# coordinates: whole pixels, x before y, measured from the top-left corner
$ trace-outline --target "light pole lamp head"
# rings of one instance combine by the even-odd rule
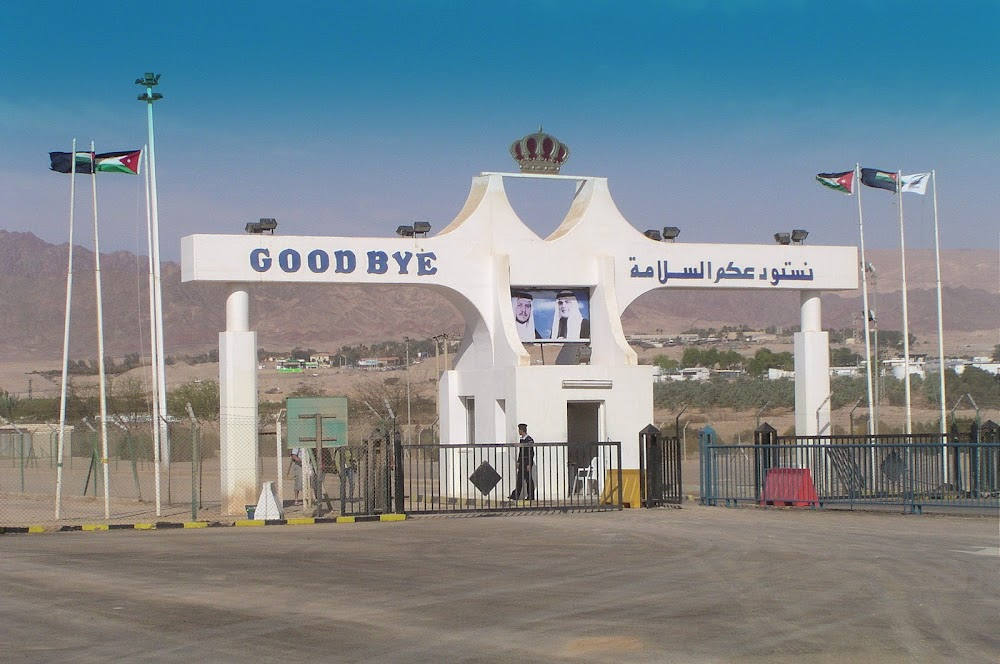
[[[789,245],[791,242],[791,237],[790,233],[786,232],[779,232],[774,234],[774,239],[777,244],[782,245]]]
[[[645,230],[644,235],[648,238],[655,241],[661,241],[662,237],[660,231],[655,229]]]
[[[149,72],[145,73],[143,78],[136,79],[135,83],[147,87],[152,87],[158,84],[158,81],[160,77],[160,74],[156,74]]]
[[[663,240],[668,241],[674,241],[678,237],[680,233],[680,229],[677,227],[663,227],[662,234]]]
[[[431,229],[431,223],[423,221],[418,221],[413,223],[413,229],[414,237],[426,237],[428,233]]]
[[[809,233],[807,230],[801,229],[795,229],[791,231],[790,238],[793,243],[799,244],[803,244]]]

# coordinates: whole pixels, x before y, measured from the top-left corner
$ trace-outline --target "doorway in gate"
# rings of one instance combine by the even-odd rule
[[[569,475],[567,479],[570,487],[574,488],[578,470],[589,467],[597,454],[597,446],[586,444],[601,441],[604,429],[602,419],[604,401],[576,401],[567,403],[567,430],[568,454],[567,458]]]

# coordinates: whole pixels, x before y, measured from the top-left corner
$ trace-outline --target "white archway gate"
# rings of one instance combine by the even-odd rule
[[[601,440],[623,440],[623,468],[638,469],[637,433],[653,419],[652,366],[640,366],[621,328],[621,314],[637,297],[653,289],[737,289],[792,290],[800,292],[801,330],[794,336],[796,431],[802,436],[828,433],[830,415],[828,336],[821,327],[820,292],[857,289],[858,263],[856,247],[666,243],[649,239],[623,218],[611,198],[606,178],[492,173],[475,176],[467,201],[455,220],[433,237],[380,238],[259,235],[192,235],[182,239],[182,280],[227,282],[226,330],[220,334],[221,458],[223,510],[238,514],[258,493],[256,430],[257,423],[256,338],[249,321],[249,293],[254,283],[408,284],[436,289],[460,310],[467,325],[453,369],[441,376],[439,410],[442,443],[516,441],[516,423],[527,422],[536,441],[568,441],[567,405],[594,403]],[[590,364],[533,365],[518,335],[511,300],[512,289],[569,289],[589,294]],[[507,177],[574,180],[579,186],[567,216],[548,238],[540,238],[521,221],[511,207],[502,184]]]

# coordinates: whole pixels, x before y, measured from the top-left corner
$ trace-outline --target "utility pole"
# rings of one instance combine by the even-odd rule
[[[409,342],[410,340],[407,335],[404,339],[405,346],[406,366],[405,372],[406,374],[406,388],[407,410],[407,444],[411,444],[411,432],[412,428],[411,411],[410,378]]]
[[[161,451],[162,446],[168,474],[168,501],[169,495],[170,441],[166,418],[167,413],[163,327],[163,317],[157,193],[153,119],[153,104],[163,98],[163,94],[153,92],[153,87],[157,86],[160,75],[148,72],[143,77],[135,80],[135,84],[145,88],[145,92],[136,98],[147,105],[148,161],[147,177],[149,197],[147,214],[148,220],[148,233],[152,250],[150,254],[151,271],[151,342],[154,350],[151,363],[153,367],[154,403],[152,410],[154,425],[155,500],[157,517],[161,514],[160,473]]]

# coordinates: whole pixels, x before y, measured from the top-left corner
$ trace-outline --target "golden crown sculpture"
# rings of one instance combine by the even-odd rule
[[[543,132],[542,127],[539,127],[539,131],[521,138],[513,142],[510,147],[511,156],[518,162],[521,173],[550,174],[558,174],[562,165],[569,158],[569,148],[554,137]]]

